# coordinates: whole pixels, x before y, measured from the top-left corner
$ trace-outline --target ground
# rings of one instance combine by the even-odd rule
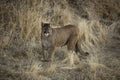
[[[1,0],[0,3],[0,80],[120,80],[120,19],[120,1],[116,0],[61,0],[28,0]],[[55,58],[53,63],[47,62],[43,62],[40,60],[42,57],[42,52],[40,35],[41,31],[41,22],[50,22],[52,27],[60,27],[64,25],[71,24],[76,25],[79,27],[80,31],[80,37],[79,41],[83,50],[89,52],[90,54],[88,57],[84,58],[79,58],[80,60],[81,61],[73,66],[70,66],[68,61],[64,63],[62,61],[67,57],[68,57],[69,52],[67,51],[66,46],[62,47],[58,47],[55,52]],[[75,55],[73,59],[76,59]]]

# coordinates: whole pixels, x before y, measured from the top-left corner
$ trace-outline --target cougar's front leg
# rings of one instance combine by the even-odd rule
[[[49,61],[47,60],[48,54],[48,50],[43,47],[42,48],[42,59],[40,60],[45,61]]]
[[[48,56],[48,51],[46,50],[45,49],[43,55],[44,61],[48,61],[48,58],[47,60]]]
[[[43,45],[42,46],[42,57],[44,58],[41,60],[47,62],[48,60],[49,51],[48,53],[49,48]]]
[[[55,54],[54,50],[55,52],[55,47],[50,47],[48,51],[49,55],[49,57],[48,55],[49,60],[53,62],[54,58],[54,52]]]

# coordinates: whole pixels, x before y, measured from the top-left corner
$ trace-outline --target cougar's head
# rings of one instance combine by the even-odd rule
[[[52,35],[52,29],[50,25],[50,23],[43,23],[42,21],[41,25],[42,29],[42,34],[47,37],[51,35]]]

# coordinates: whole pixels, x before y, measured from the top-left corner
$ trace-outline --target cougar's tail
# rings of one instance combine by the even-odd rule
[[[78,55],[81,56],[88,56],[90,54],[88,52],[84,52],[81,47],[81,43],[78,41],[76,44],[75,48],[77,49],[75,50]]]

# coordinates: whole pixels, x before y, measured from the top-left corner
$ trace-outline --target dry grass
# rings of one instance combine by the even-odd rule
[[[87,0],[83,3],[82,2],[82,0],[76,1],[77,0],[62,0],[64,1],[58,0],[16,0],[12,1],[8,0],[1,0],[0,3],[0,80],[119,80],[120,78],[120,49],[119,51],[120,45],[119,47],[120,41],[120,29],[119,12],[120,12],[118,7],[120,6],[119,2],[116,0],[110,0],[108,3],[108,0],[103,0],[106,4],[103,3],[99,0],[93,1],[95,0]],[[41,43],[40,39],[41,27],[41,21],[48,22],[50,22],[53,27],[60,27],[69,23],[77,25],[80,29],[80,42],[81,46],[84,51],[87,51],[91,54],[85,59],[80,59],[80,61],[78,61],[77,56],[73,56],[76,63],[72,68],[69,64],[69,60],[65,63],[61,63],[64,59],[69,57],[69,53],[66,49],[66,47],[60,48],[56,50],[55,59],[53,63],[44,63],[40,61],[41,55]],[[83,8],[87,13],[90,19],[84,19],[80,17],[85,13],[80,13]],[[104,24],[104,20],[111,23],[112,24],[106,25],[106,21]],[[78,8],[79,12],[80,10],[79,14],[75,12]],[[108,5],[108,9],[103,7],[106,7],[104,5]],[[83,4],[81,7],[79,3]],[[89,5],[88,8],[85,4]],[[111,8],[111,10],[109,14],[108,13]],[[94,8],[95,7],[93,5],[98,6]],[[104,18],[103,16],[105,16],[105,20]],[[74,3],[76,2],[79,4]],[[114,12],[115,10],[116,14]],[[115,5],[112,4],[117,4]],[[111,14],[114,13],[113,15]]]

